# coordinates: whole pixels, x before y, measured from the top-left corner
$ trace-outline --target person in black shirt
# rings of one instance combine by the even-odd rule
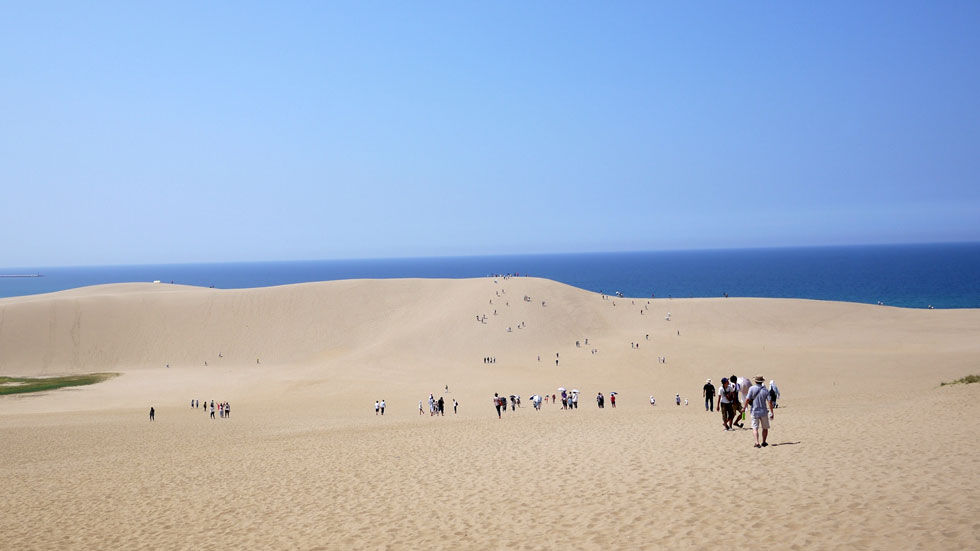
[[[711,379],[707,379],[706,383],[703,388],[703,395],[705,399],[705,407],[706,411],[714,412],[714,405],[715,387],[711,384]]]

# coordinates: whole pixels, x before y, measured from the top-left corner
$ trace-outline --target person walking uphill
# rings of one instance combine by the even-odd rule
[[[498,419],[502,418],[501,417],[501,400],[498,394],[499,393],[494,393],[493,403],[496,409],[496,411],[498,415]]]
[[[748,391],[744,405],[747,410],[751,405],[751,412],[752,418],[751,425],[755,438],[755,443],[754,447],[758,448],[768,446],[767,439],[770,426],[770,420],[774,415],[770,394],[769,390],[764,387],[764,377],[758,376],[754,378],[755,385]],[[760,427],[762,431],[762,440],[760,445],[759,436],[759,431]]]
[[[149,417],[150,421],[154,421],[155,419],[155,412],[154,407],[151,406],[149,413]]]
[[[714,412],[714,402],[715,388],[713,384],[711,383],[711,379],[707,379],[706,383],[703,388],[703,394],[705,401],[705,407],[706,411]]]

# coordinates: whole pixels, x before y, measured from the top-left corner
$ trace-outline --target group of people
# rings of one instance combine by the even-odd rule
[[[203,408],[207,415],[209,413],[210,419],[215,419],[216,410],[219,418],[230,418],[230,402],[219,402],[217,403],[213,400],[210,401],[210,408],[208,402],[206,399]],[[190,402],[190,407],[196,409],[201,407],[199,400],[193,399]]]
[[[383,399],[379,400],[376,400],[374,407],[376,415],[382,415],[383,417],[386,407],[386,401]]]
[[[769,388],[765,387],[765,377],[756,376],[752,381],[732,375],[721,379],[721,384],[718,393],[717,406],[722,415],[724,430],[729,431],[736,427],[743,428],[745,417],[750,415],[756,448],[769,446],[767,441],[770,423],[773,418],[779,392],[774,380],[770,382]],[[713,411],[715,389],[709,378],[704,387],[706,411]]]
[[[444,416],[445,410],[445,404],[446,402],[442,396],[436,400],[433,394],[429,393],[428,402],[430,416]],[[459,404],[457,400],[453,397],[453,413],[456,414]],[[423,415],[423,402],[421,399],[418,404],[419,408],[419,415]],[[448,384],[446,388],[448,389]]]
[[[601,409],[603,409],[605,404],[605,396],[600,392],[596,395],[597,406]],[[616,400],[617,392],[611,392],[609,397],[612,408],[616,408]]]

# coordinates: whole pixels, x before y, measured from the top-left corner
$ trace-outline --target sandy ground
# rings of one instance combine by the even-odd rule
[[[146,284],[101,286],[33,297],[0,299],[0,375],[38,376],[99,371],[121,371],[122,376],[95,386],[0,398],[0,476],[5,484],[0,516],[3,549],[387,548],[694,548],[751,543],[788,549],[970,549],[980,545],[980,444],[975,433],[980,385],[938,385],[980,370],[980,310],[921,311],[842,303],[761,299],[637,299],[605,297],[541,279],[516,279],[345,281],[248,290],[221,290]],[[767,449],[754,449],[751,430],[724,432],[718,412],[704,412],[701,386],[733,373],[776,379],[783,393]],[[527,397],[562,387],[581,389],[580,408],[569,413],[550,403],[536,413]],[[418,416],[418,402],[430,394],[460,401],[459,415]],[[491,402],[493,392],[521,394],[524,407],[497,420]],[[231,401],[233,418],[210,420],[190,399]],[[594,396],[619,391],[618,408],[597,409]],[[383,397],[389,406],[385,416],[376,416],[372,404]],[[691,403],[673,406],[675,392]]]

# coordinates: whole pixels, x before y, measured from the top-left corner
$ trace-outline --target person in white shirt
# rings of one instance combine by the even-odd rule
[[[378,415],[379,414],[380,402],[376,400],[376,401],[374,406],[376,415]]]
[[[726,378],[722,378],[719,391],[718,404],[718,408],[722,414],[725,431],[732,430],[732,425],[734,421],[735,413],[734,403],[738,398],[737,387]]]
[[[383,417],[386,405],[386,404],[383,398],[380,402],[380,412]]]

